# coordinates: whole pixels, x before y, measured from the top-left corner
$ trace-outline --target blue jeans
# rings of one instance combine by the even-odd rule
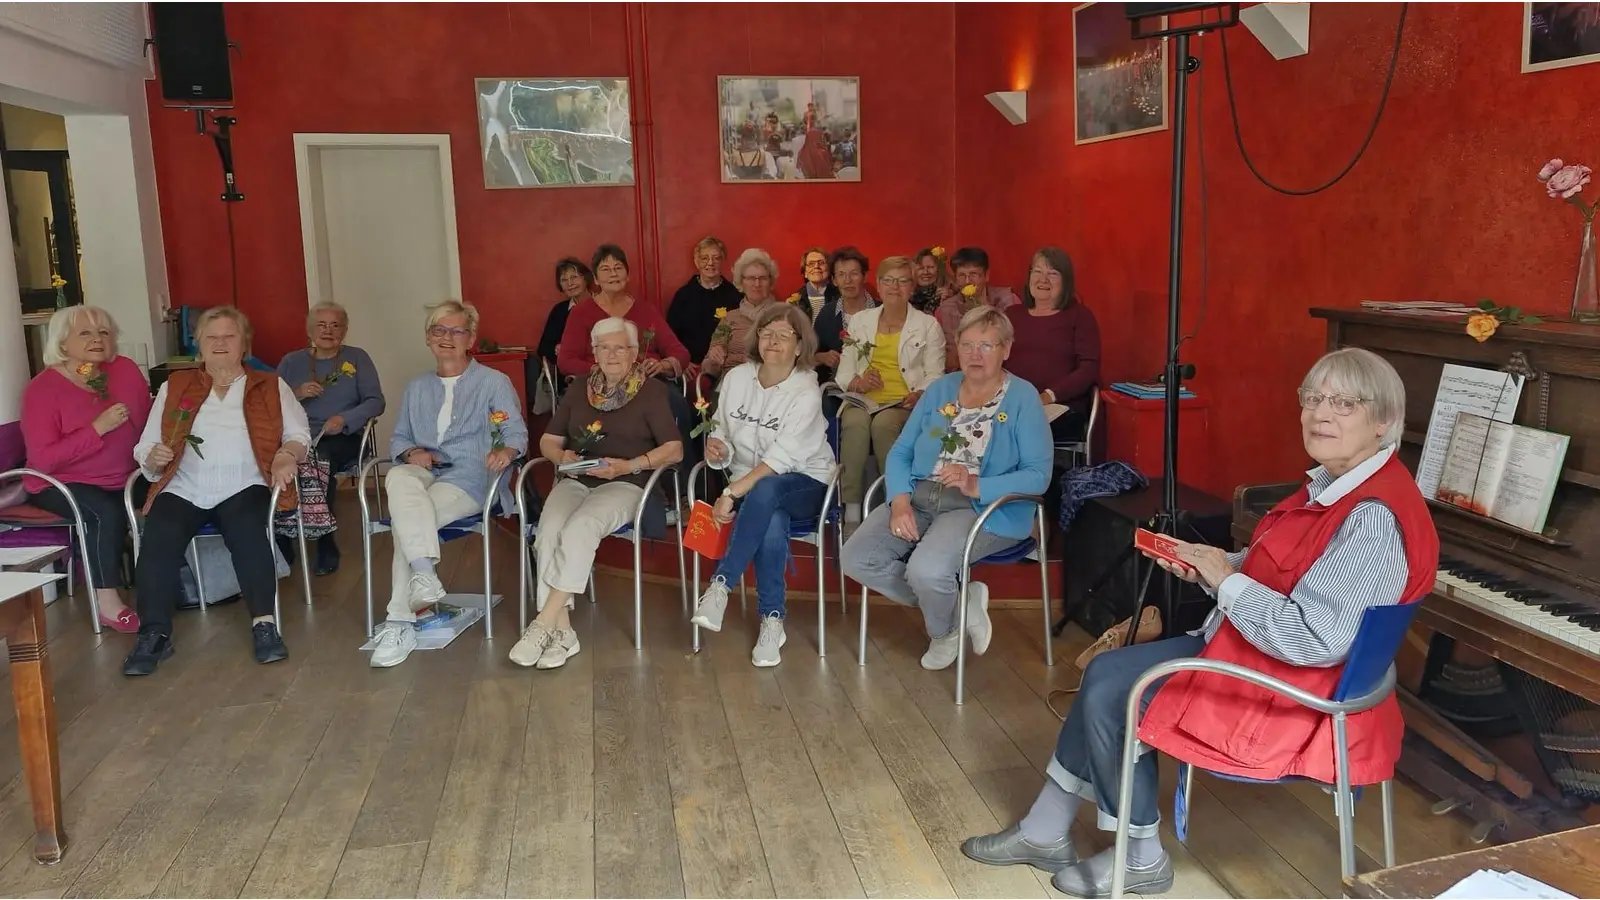
[[[1196,656],[1206,644],[1200,636],[1181,636],[1107,651],[1094,658],[1083,675],[1081,690],[1060,730],[1055,756],[1047,768],[1047,775],[1066,790],[1099,805],[1098,826],[1103,830],[1115,830],[1117,799],[1122,760],[1127,704],[1134,682],[1153,666],[1175,659]],[[1155,837],[1158,825],[1159,776],[1155,754],[1146,751],[1135,764],[1130,835],[1134,837]],[[1162,682],[1156,682],[1141,701],[1142,714]]]
[[[761,616],[785,613],[785,570],[789,560],[790,546],[789,528],[792,519],[811,519],[818,515],[827,487],[804,473],[792,472],[763,478],[742,499],[735,513],[727,549],[714,574],[721,577],[730,585],[736,583],[753,561]]]

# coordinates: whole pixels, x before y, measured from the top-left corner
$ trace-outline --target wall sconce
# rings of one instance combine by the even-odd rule
[[[1002,91],[985,94],[987,100],[999,111],[1010,124],[1015,125],[1024,124],[1027,120],[1026,104],[1027,96],[1027,91]]]

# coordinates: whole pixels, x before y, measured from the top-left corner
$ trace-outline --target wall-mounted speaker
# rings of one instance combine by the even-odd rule
[[[222,3],[157,2],[149,4],[152,20],[152,39],[155,44],[158,76],[164,102],[171,106],[217,108],[227,108],[233,105],[229,50]]]

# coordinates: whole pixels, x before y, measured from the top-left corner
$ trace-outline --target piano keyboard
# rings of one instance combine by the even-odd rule
[[[1437,571],[1435,591],[1448,594],[1461,602],[1472,605],[1585,653],[1600,657],[1600,607],[1569,600],[1520,583],[1499,573],[1446,557],[1440,556],[1441,568]]]

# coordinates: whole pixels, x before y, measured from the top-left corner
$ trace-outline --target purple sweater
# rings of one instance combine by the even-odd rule
[[[84,483],[119,492],[136,465],[132,452],[145,426],[152,404],[148,383],[135,362],[120,355],[105,366],[109,399],[101,400],[94,392],[84,389],[54,368],[48,368],[30,381],[23,394],[21,416],[27,466],[47,473],[65,483]],[[117,402],[127,405],[129,420],[102,436],[91,425],[100,413]],[[25,490],[35,494],[50,486],[38,478],[25,477]]]

